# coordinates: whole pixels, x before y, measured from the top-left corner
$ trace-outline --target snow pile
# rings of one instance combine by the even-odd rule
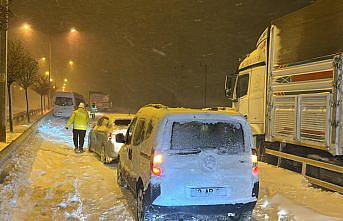
[[[254,218],[257,220],[274,221],[274,220],[283,221],[293,220],[300,221],[323,221],[321,220],[330,221],[343,220],[343,214],[339,205],[343,205],[343,196],[337,193],[329,192],[316,188],[311,187],[302,175],[283,169],[262,163],[259,163],[260,171],[260,198],[256,206],[254,213]]]

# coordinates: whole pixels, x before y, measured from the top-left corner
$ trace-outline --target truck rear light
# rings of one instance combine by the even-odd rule
[[[162,169],[160,167],[163,161],[163,156],[160,154],[152,154],[151,161],[151,173],[156,176],[158,176],[158,177],[162,175]]]

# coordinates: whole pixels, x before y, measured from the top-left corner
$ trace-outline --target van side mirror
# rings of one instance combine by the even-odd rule
[[[115,139],[116,137],[116,142],[119,143],[125,143],[126,139],[125,141],[125,137],[124,134],[120,133],[118,133],[117,135],[116,133]]]

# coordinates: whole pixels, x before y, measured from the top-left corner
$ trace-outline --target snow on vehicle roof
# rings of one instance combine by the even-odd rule
[[[179,107],[168,107],[161,104],[148,104],[140,109],[137,113],[137,115],[141,115],[154,116],[157,118],[162,118],[168,115],[190,114],[201,114],[228,115],[236,115],[241,116],[241,114],[237,112],[232,108],[213,108],[195,109]]]
[[[135,114],[127,114],[111,113],[107,113],[109,114],[105,114],[104,116],[109,118],[110,120],[123,119],[133,119],[134,115]]]

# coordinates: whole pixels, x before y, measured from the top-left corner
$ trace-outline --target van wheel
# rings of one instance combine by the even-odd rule
[[[102,144],[100,152],[100,158],[101,162],[106,163],[106,159],[105,146],[106,145]]]
[[[241,214],[239,218],[240,221],[250,221],[252,217],[252,211],[246,211],[242,213]]]
[[[140,185],[138,186],[137,195],[137,221],[144,221],[149,220],[147,216],[147,211],[144,198],[144,191],[142,186]]]
[[[121,167],[120,160],[117,167],[117,182],[120,187],[126,187],[126,184],[124,179],[122,175]]]

